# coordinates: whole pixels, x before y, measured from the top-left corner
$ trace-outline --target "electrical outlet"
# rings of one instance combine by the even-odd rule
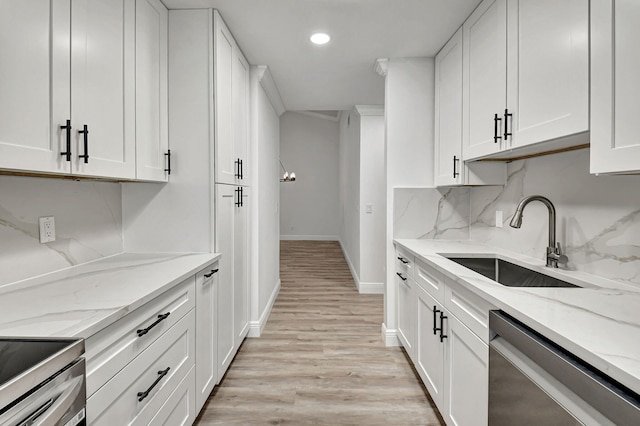
[[[496,225],[494,225],[498,228],[502,228],[503,226],[503,211],[496,211]]]
[[[40,243],[46,243],[55,241],[56,237],[55,232],[55,220],[53,216],[47,217],[39,217],[39,233]]]

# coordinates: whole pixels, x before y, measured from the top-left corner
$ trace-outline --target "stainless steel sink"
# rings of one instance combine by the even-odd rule
[[[453,261],[503,285],[511,287],[555,287],[580,288],[580,286],[531,270],[501,259],[493,257],[478,258],[474,257],[448,257],[448,259]]]

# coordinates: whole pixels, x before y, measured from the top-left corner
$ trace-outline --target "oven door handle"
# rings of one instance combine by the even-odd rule
[[[54,424],[66,414],[72,406],[74,402],[82,391],[84,382],[84,376],[77,376],[63,383],[55,390],[59,391],[48,400],[45,404],[40,406],[25,419],[18,423],[19,426],[29,426],[35,424],[36,420],[40,424]]]

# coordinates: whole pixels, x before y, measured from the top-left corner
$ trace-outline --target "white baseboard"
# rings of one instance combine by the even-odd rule
[[[380,283],[372,282],[370,283],[360,282],[358,286],[359,292],[359,293],[364,294],[384,294],[384,283]]]
[[[339,241],[339,238],[337,236],[315,235],[281,235],[279,240],[302,240],[325,241]]]
[[[383,342],[385,343],[385,346],[402,346],[400,341],[397,336],[397,329],[387,329],[385,324],[383,322],[381,328]]]
[[[260,316],[259,321],[250,321],[249,326],[249,331],[246,337],[260,337],[265,327],[278,294],[281,287],[281,281],[282,280],[278,279],[277,283],[264,310]]]
[[[361,292],[362,294],[360,281],[358,275],[355,270],[352,263],[350,258],[341,240],[339,240],[339,243],[344,256],[350,271],[353,279],[360,294]]]

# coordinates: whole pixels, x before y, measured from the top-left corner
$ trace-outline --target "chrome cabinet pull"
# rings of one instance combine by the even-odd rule
[[[66,161],[69,162],[71,161],[71,131],[72,127],[71,124],[71,120],[66,120],[66,125],[60,125],[60,129],[65,130],[66,130],[66,150],[65,152],[61,152],[60,155],[65,156],[66,156]]]
[[[161,322],[166,319],[167,319],[170,314],[170,312],[166,312],[168,313],[158,315],[157,320],[149,326],[147,328],[135,330],[139,338],[140,337],[146,334],[153,328],[159,324]]]
[[[84,154],[80,155],[78,155],[79,158],[83,158],[85,164],[88,163],[89,158],[88,147],[88,127],[85,123],[82,130],[78,130],[78,134],[83,134]]]
[[[170,369],[170,367],[168,367],[164,370],[158,371],[157,375],[159,375],[153,383],[146,391],[137,393],[138,401],[139,402],[143,401],[149,394],[153,389],[168,373]]]

